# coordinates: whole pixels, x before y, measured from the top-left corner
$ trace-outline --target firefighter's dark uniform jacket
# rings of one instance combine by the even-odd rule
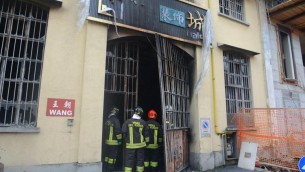
[[[162,128],[160,124],[154,120],[152,119],[151,119],[147,121],[147,125],[148,125],[150,139],[149,140],[148,146],[145,148],[152,149],[157,149],[160,145],[161,147],[161,144],[163,140],[162,134],[163,132],[162,133]]]
[[[109,145],[119,145],[119,141],[120,143],[122,139],[121,126],[120,128],[120,123],[118,119],[115,115],[111,115],[107,120],[105,125],[106,125],[105,129],[106,139],[106,144]]]
[[[149,141],[148,145],[145,150],[145,159],[144,163],[145,171],[149,171],[154,172],[158,171],[159,152],[159,148],[161,145],[163,140],[162,133],[162,128],[160,124],[156,121],[153,119],[149,119],[147,122],[149,133],[150,138]]]
[[[123,134],[126,136],[125,143],[126,141],[126,148],[129,149],[135,149],[142,148],[146,147],[146,142],[149,142],[149,138],[147,125],[145,121],[141,119],[136,119],[133,118],[129,119],[123,124],[122,129]]]

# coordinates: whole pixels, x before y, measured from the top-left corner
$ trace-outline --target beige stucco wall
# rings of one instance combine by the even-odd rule
[[[104,75],[107,34],[107,26],[90,22],[86,22],[82,30],[78,30],[77,26],[78,16],[78,1],[72,0],[65,0],[62,7],[58,8],[52,8],[50,11],[47,34],[43,68],[39,102],[38,121],[39,133],[0,133],[0,151],[1,161],[6,167],[15,166],[68,163],[77,162],[83,163],[100,161],[101,150],[103,95]],[[52,98],[75,99],[75,108],[74,125],[70,127],[66,125],[68,117],[47,117],[46,112],[47,98]]]
[[[223,57],[223,50],[217,47],[217,43],[222,43],[248,50],[261,53],[261,54],[251,57],[250,58],[250,67],[251,75],[253,108],[264,108],[267,106],[266,97],[266,93],[264,73],[264,63],[262,54],[261,39],[261,34],[255,0],[245,0],[245,9],[246,23],[241,23],[219,15],[219,1],[210,0],[210,4],[212,16],[212,21],[214,28],[214,41],[213,45],[214,49],[215,69],[215,83],[217,108],[216,112],[218,119],[219,132],[225,131],[227,125],[224,76]],[[222,149],[221,137],[215,133],[214,113],[213,109],[212,78],[211,68],[204,80],[203,85],[197,96],[192,98],[192,115],[191,119],[192,133],[192,137],[191,152],[202,153],[210,153],[213,151],[221,151]],[[203,117],[211,119],[211,136],[200,137],[199,119]],[[197,47],[197,61],[196,59],[197,67],[197,75],[200,71],[201,67],[201,51],[200,47]]]

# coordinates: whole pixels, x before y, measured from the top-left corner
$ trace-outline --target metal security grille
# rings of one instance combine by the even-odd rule
[[[219,0],[220,13],[222,13],[223,14],[239,20],[243,21],[245,20],[244,13],[244,0]]]
[[[133,112],[133,108],[137,105],[138,99],[138,69],[138,65],[140,46],[139,42],[117,42],[108,46],[106,64],[105,92],[109,93],[118,94],[124,94],[124,120],[126,120],[132,116]]]
[[[0,0],[0,81],[0,126],[36,126],[37,119],[38,101],[40,84],[44,50],[46,32],[48,15],[48,10],[34,4],[20,0]]]
[[[164,98],[166,117],[167,126],[166,127],[167,129],[188,128],[189,110],[189,95],[190,97],[189,88],[189,73],[187,63],[185,57],[183,57],[183,52],[179,51],[179,49],[173,46],[170,42],[165,39],[161,39],[160,45],[163,49],[160,51],[162,58],[162,67]]]
[[[224,63],[225,85],[226,101],[227,119],[228,127],[234,127],[231,121],[233,114],[237,113],[240,108],[251,108],[252,104],[251,90],[250,83],[249,66],[249,62],[248,58],[241,54],[236,52],[225,51],[223,53],[224,59]]]
[[[189,163],[188,155],[189,153],[188,136],[188,123],[190,114],[189,103],[190,92],[189,91],[189,71],[187,58],[188,56],[183,51],[176,47],[168,40],[160,36],[156,35],[156,42],[158,55],[159,75],[161,87],[161,94],[163,114],[163,123],[165,136],[164,141],[165,140],[166,171],[181,171],[187,167]]]

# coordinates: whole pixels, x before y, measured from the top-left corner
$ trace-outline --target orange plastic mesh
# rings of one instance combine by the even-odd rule
[[[242,141],[258,143],[257,157],[259,160],[259,162],[271,165],[285,168],[293,170],[298,170],[298,162],[301,157],[305,156],[305,109],[241,109],[239,113],[235,114],[232,120],[236,123],[237,128],[238,142],[239,148]]]

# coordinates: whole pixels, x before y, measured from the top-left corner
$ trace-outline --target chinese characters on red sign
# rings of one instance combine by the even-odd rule
[[[52,116],[69,117],[74,117],[75,101],[76,100],[68,99],[64,99],[52,98],[48,98],[47,103],[47,109],[46,116]]]

